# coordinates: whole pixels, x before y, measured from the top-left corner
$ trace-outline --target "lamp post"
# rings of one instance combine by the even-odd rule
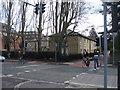
[[[103,12],[104,18],[104,88],[107,88],[107,60],[108,62],[107,55],[107,17],[106,19],[107,15],[107,6],[106,2],[103,2],[103,6],[104,8]]]

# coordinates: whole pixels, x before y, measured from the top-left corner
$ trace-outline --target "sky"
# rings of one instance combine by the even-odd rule
[[[95,29],[97,33],[105,31],[104,30],[104,17],[102,13],[100,13],[98,12],[103,10],[103,8],[102,4],[103,4],[101,0],[87,0],[87,2],[90,2],[91,7],[92,7],[90,11],[90,13],[86,14],[87,19],[88,18],[85,22],[87,23],[84,23],[78,27],[79,29],[79,27],[84,31],[86,29],[88,29],[88,31],[84,33],[83,34],[87,36],[89,35],[89,31],[91,30],[90,26],[94,26]],[[111,15],[107,15],[107,20],[109,23],[111,19]],[[110,29],[110,27],[107,28]],[[77,30],[78,32],[80,31],[78,30]]]
[[[81,33],[87,36],[89,35],[89,30],[92,28],[89,26],[94,26],[95,29],[97,33],[100,32],[104,31],[103,24],[104,26],[104,19],[102,14],[98,12],[102,10],[103,10],[102,1],[100,0],[87,0],[85,1],[90,3],[88,4],[93,8],[90,9],[88,14],[86,14],[86,16],[88,19],[84,21],[86,22],[78,24],[78,28],[77,26],[76,31]],[[84,33],[83,31],[85,30],[88,29],[88,31]],[[43,33],[46,33],[44,30]],[[110,16],[107,17],[110,18]],[[72,0],[68,0],[70,1]],[[83,0],[79,0],[81,1]],[[1,19],[0,21],[2,21]],[[46,1],[47,3],[47,0]]]

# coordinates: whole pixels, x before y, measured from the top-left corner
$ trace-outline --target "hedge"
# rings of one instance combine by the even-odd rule
[[[47,59],[48,61],[51,60],[56,61],[54,60],[55,58],[55,52],[26,52],[25,57],[25,59],[34,59],[32,60],[37,59],[38,60]],[[58,53],[57,54],[57,61],[60,62],[67,61],[71,61],[75,60],[82,59],[82,54],[72,54],[63,56],[62,54]],[[10,55],[11,59],[18,59],[19,58],[18,51],[10,51],[11,55],[11,57]],[[7,54],[9,53],[7,51],[3,51],[2,54],[4,57],[8,58]]]

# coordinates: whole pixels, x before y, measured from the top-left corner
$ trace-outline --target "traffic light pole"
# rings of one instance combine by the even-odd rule
[[[104,16],[104,88],[107,88],[107,17],[106,19],[107,15],[107,6],[106,2],[103,2],[103,6],[104,8],[103,12]]]
[[[100,35],[99,40],[100,52],[100,67],[102,64],[102,46],[101,39],[102,37]]]
[[[115,35],[113,31],[113,64],[115,64],[115,59],[114,61],[115,53],[115,45],[114,41],[115,39]]]

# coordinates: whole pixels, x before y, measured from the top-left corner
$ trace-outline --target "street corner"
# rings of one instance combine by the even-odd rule
[[[94,72],[89,73],[91,72],[83,73],[79,74],[72,78],[71,80],[65,82],[70,85],[66,88],[104,88],[104,75],[103,73],[102,75],[100,70],[97,70],[95,74]],[[111,88],[115,88],[116,90],[117,86],[117,82],[118,84],[117,80],[117,76],[113,75],[108,75],[108,86],[106,87]]]
[[[65,88],[81,88],[79,89],[85,88],[83,89],[87,88],[86,89],[90,88],[90,90],[97,90],[98,87],[96,86],[87,84],[81,83],[70,82],[70,84]]]

